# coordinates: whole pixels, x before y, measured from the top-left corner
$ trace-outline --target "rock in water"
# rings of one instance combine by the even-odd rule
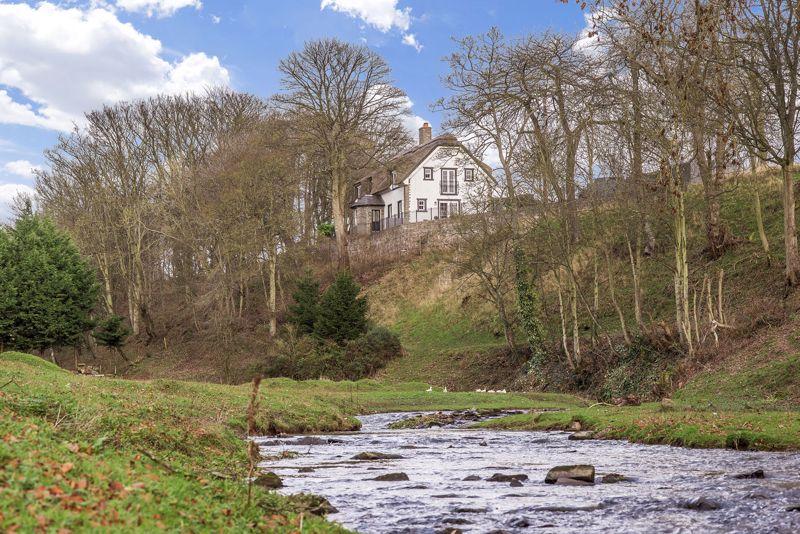
[[[510,487],[523,487],[523,485],[521,481],[517,480],[512,480],[510,483]]]
[[[567,438],[570,440],[590,440],[594,439],[594,432],[590,431],[579,431],[572,434]]]
[[[499,473],[495,473],[489,478],[485,480],[495,482],[502,482],[523,481],[528,479],[528,476],[524,474],[514,474],[508,475]]]
[[[302,467],[298,469],[298,472],[303,473],[315,472],[315,469],[311,467]]]
[[[786,511],[793,512],[800,512],[800,503],[798,504],[791,505],[786,508]]]
[[[717,510],[722,506],[717,502],[707,498],[703,496],[688,500],[684,503],[684,507],[691,510],[706,511]]]
[[[298,511],[303,511],[318,516],[324,516],[328,514],[333,514],[339,511],[325,498],[317,495],[309,494],[298,494],[290,497],[293,504],[297,507]]]
[[[588,465],[569,465],[565,466],[557,466],[551,469],[547,474],[545,479],[545,483],[554,484],[561,478],[566,478],[593,483],[595,475],[595,470],[594,466]]]
[[[401,472],[397,473],[390,473],[373,478],[372,480],[379,481],[386,481],[384,482],[393,481],[408,481],[409,479],[408,475],[404,473]]]
[[[284,487],[281,478],[276,474],[272,472],[266,472],[258,475],[252,482],[256,485],[262,487],[274,489]]]
[[[763,479],[765,476],[763,469],[758,469],[751,472],[741,473],[736,475],[732,478],[739,479]]]
[[[352,459],[357,460],[371,461],[374,460],[399,459],[404,458],[400,455],[394,454],[389,454],[377,452],[362,452],[352,457]]]
[[[469,475],[462,480],[465,481],[477,481],[482,479],[477,475]]]
[[[601,482],[605,484],[609,484],[621,482],[629,480],[626,476],[621,474],[615,473],[610,473],[602,476]]]

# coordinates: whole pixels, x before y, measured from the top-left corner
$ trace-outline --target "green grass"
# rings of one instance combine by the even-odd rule
[[[244,435],[250,385],[232,386],[166,380],[138,381],[73,375],[35,356],[17,353],[2,353],[0,361],[0,529],[93,531],[101,529],[120,532],[183,531],[240,531],[252,529],[274,532],[296,532],[302,519],[304,532],[338,532],[340,527],[302,512],[309,506],[306,498],[286,497],[253,487],[253,503],[248,507],[246,480],[248,465]],[[428,392],[425,383],[383,385],[375,381],[347,382],[314,381],[295,382],[284,378],[262,382],[256,421],[259,432],[325,432],[357,429],[359,423],[351,416],[362,412],[483,408],[540,408],[581,405],[581,401],[568,396]]]
[[[696,410],[679,404],[674,410],[663,411],[658,403],[650,403],[635,407],[619,407],[597,406],[559,412],[549,412],[515,415],[483,422],[479,426],[496,429],[527,430],[568,430],[574,421],[579,421],[584,429],[594,430],[598,438],[623,439],[638,443],[674,445],[697,448],[730,448],[754,450],[800,450],[800,415],[796,412],[748,412]]]
[[[738,410],[797,410],[800,406],[800,356],[795,354],[787,357],[778,356],[775,360],[759,365],[755,365],[733,373],[723,370],[703,373],[695,377],[681,390],[676,394],[676,398],[692,408],[715,410],[719,407]]]

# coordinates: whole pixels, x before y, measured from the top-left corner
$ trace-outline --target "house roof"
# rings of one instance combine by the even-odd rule
[[[355,201],[350,207],[354,209],[355,208],[361,207],[384,206],[385,204],[380,195],[374,194],[368,194],[364,195]]]
[[[450,147],[463,149],[470,158],[487,173],[491,174],[492,169],[476,157],[452,134],[444,134],[434,138],[430,141],[421,145],[417,145],[402,152],[390,160],[384,165],[367,170],[357,179],[355,183],[363,183],[365,179],[372,178],[372,186],[369,191],[363,192],[367,195],[380,193],[392,184],[392,171],[396,172],[396,183],[402,182],[436,149],[440,147]]]

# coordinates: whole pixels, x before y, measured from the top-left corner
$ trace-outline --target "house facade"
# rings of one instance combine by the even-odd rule
[[[448,218],[471,209],[471,200],[486,184],[491,175],[491,168],[477,158],[453,135],[445,134],[433,138],[431,128],[426,122],[419,130],[419,144],[399,154],[385,165],[365,172],[355,181],[352,204],[351,233],[363,235],[381,231],[399,225]]]

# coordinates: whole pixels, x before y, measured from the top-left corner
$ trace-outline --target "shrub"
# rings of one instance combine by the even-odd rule
[[[123,317],[116,315],[110,315],[100,322],[97,328],[92,334],[99,344],[112,349],[123,357],[123,359],[127,359],[124,354],[123,347],[131,331],[124,323]]]
[[[399,338],[384,327],[374,327],[364,335],[348,343],[345,352],[346,360],[343,364],[346,379],[355,380],[371,376],[385,367],[389,361],[401,355],[402,347]]]
[[[356,339],[349,341],[344,347],[331,341],[307,336],[296,338],[290,334],[280,345],[276,351],[268,360],[262,369],[263,374],[270,377],[285,377],[301,380],[324,378],[335,380],[357,380],[369,377],[383,368],[392,359],[401,355],[402,349],[399,338],[383,327],[376,327]]]
[[[331,286],[325,291],[320,300],[318,313],[314,328],[315,333],[321,338],[331,340],[343,345],[350,340],[356,339],[367,331],[368,322],[366,317],[368,306],[366,297],[358,297],[360,290],[359,286],[348,272],[342,272],[336,278]]]

